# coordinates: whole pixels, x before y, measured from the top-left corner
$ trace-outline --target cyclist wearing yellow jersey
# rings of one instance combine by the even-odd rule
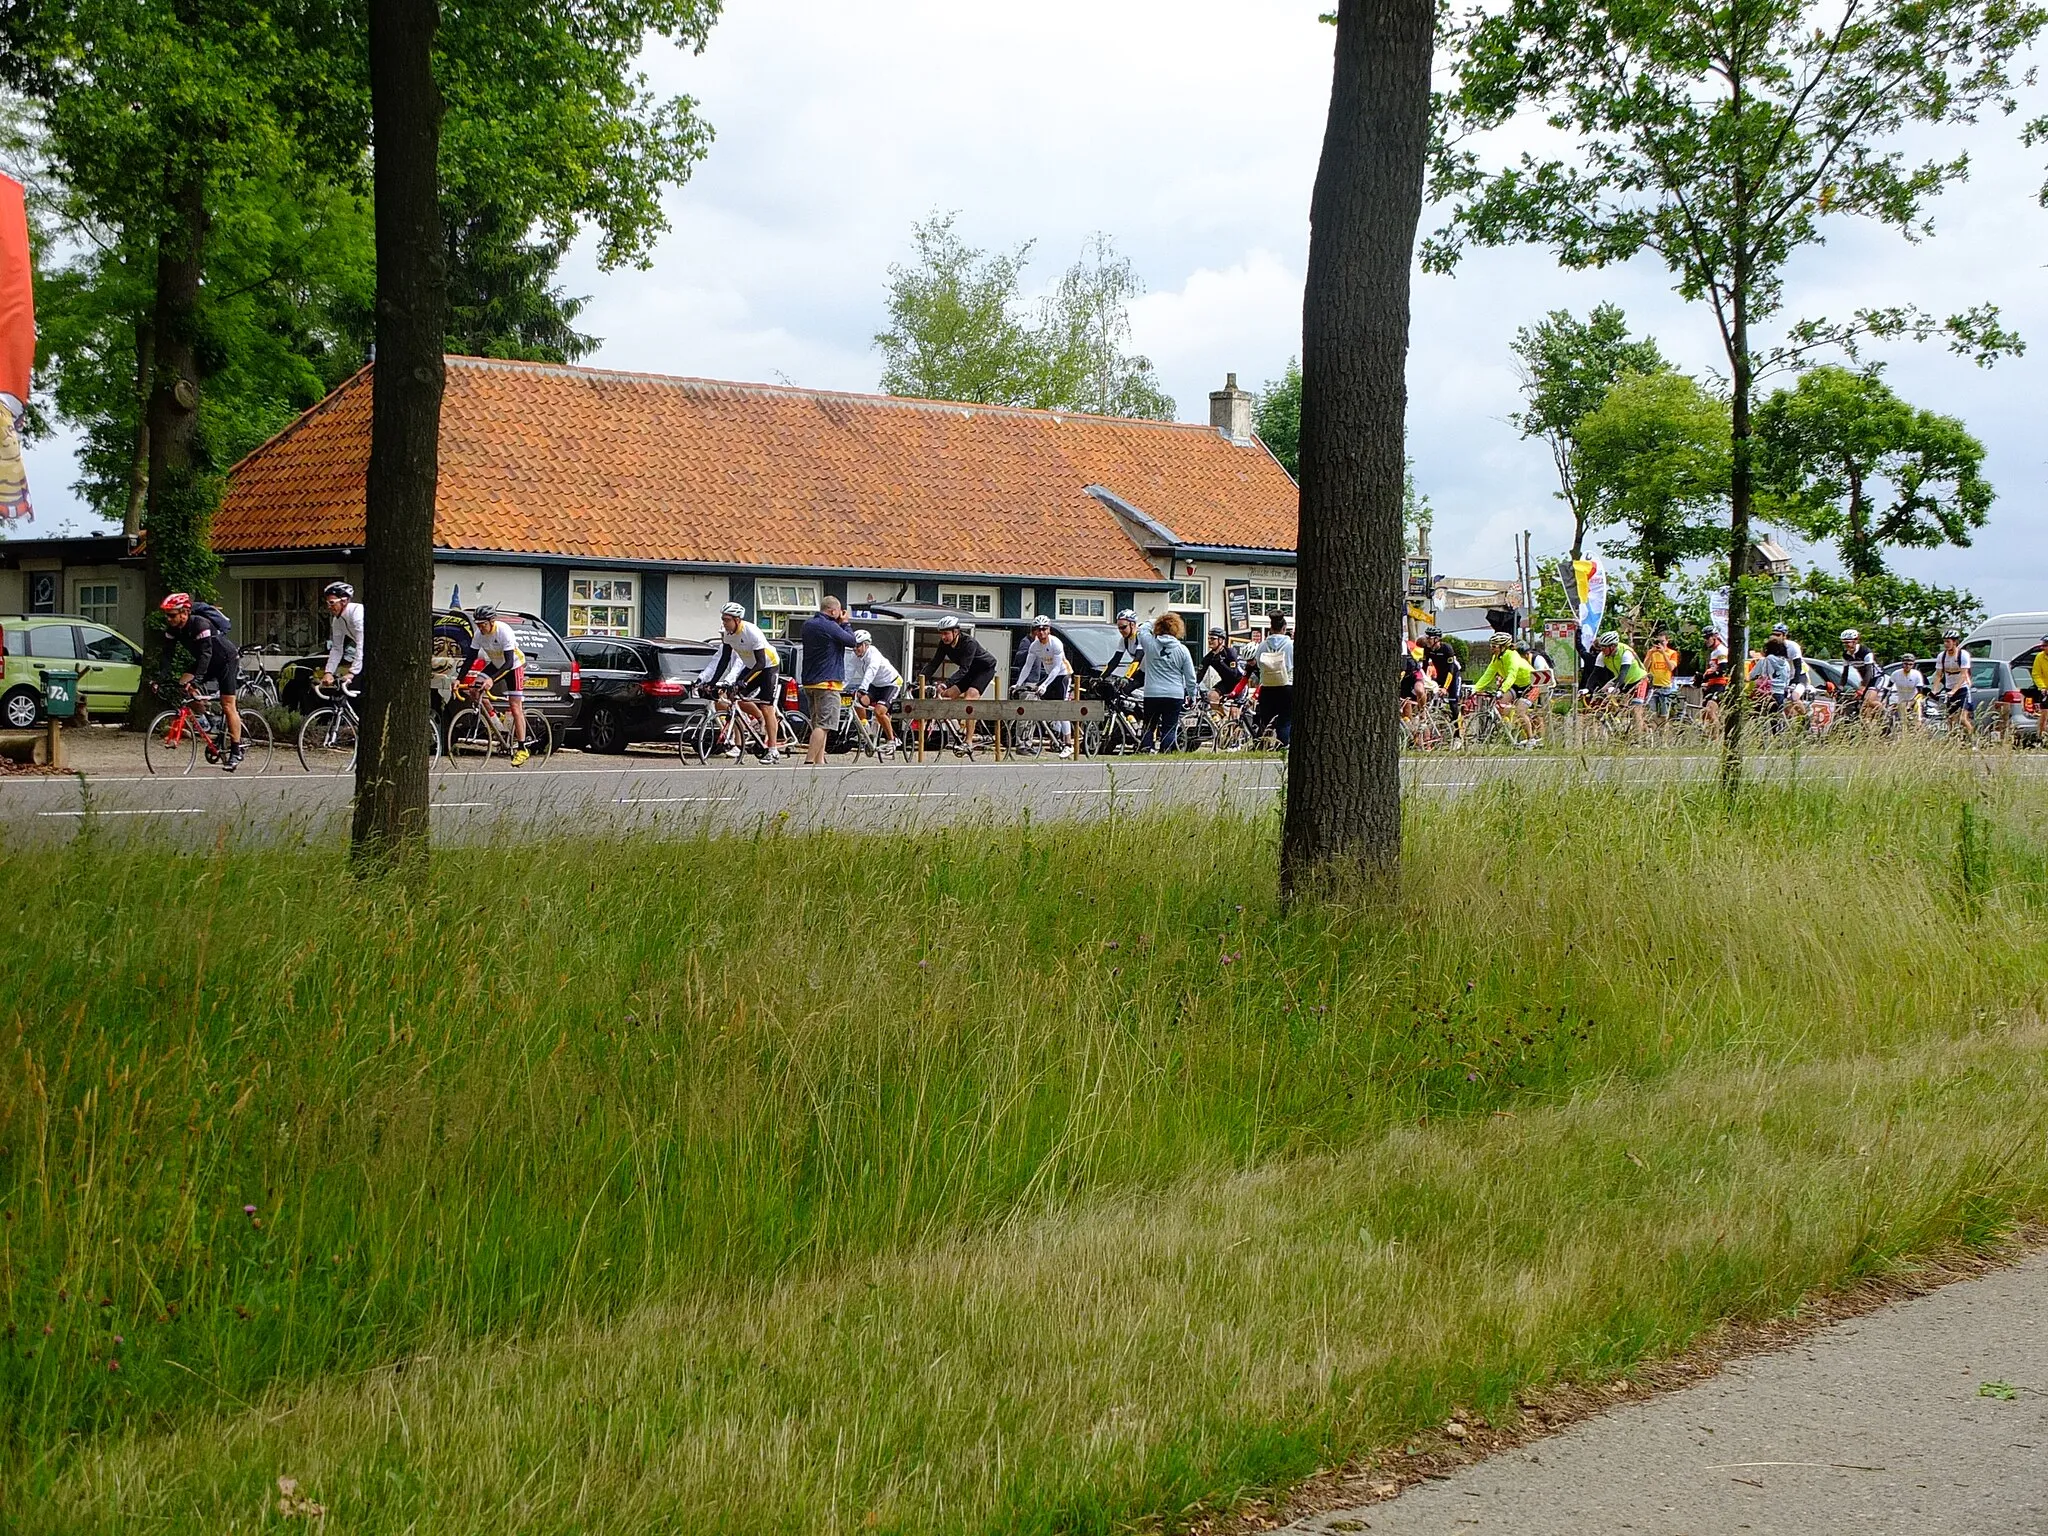
[[[2030,697],[2040,712],[2048,713],[2048,636],[2044,636],[2032,662],[2028,675],[2031,686],[2022,689],[2023,696]]]
[[[1525,746],[1537,745],[1529,711],[1529,698],[1534,685],[1534,671],[1531,662],[1512,647],[1510,636],[1498,632],[1490,638],[1491,654],[1488,664],[1471,686],[1475,695],[1483,696],[1491,692],[1498,692],[1510,701],[1514,717],[1521,731],[1521,744]]]
[[[1631,648],[1623,643],[1617,632],[1609,631],[1599,635],[1595,641],[1596,664],[1610,676],[1602,692],[1619,692],[1630,700],[1639,736],[1647,731],[1647,699],[1650,685],[1648,672]]]
[[[462,683],[464,687],[475,685],[488,666],[492,678],[509,677],[507,696],[513,723],[515,746],[510,758],[513,766],[523,765],[528,759],[524,702],[524,676],[527,659],[518,644],[511,626],[501,618],[494,606],[482,605],[473,610],[473,628],[471,640],[475,653]]]

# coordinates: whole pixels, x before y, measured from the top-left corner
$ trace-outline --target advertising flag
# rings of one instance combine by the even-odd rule
[[[1607,594],[1607,577],[1599,562],[1590,558],[1564,561],[1562,567],[1563,584],[1574,602],[1579,631],[1579,645],[1582,653],[1590,653],[1601,626]]]
[[[6,408],[0,412],[0,524],[32,516],[19,429],[28,397],[36,340],[33,304],[33,283],[24,190],[20,182],[0,175],[0,404]]]

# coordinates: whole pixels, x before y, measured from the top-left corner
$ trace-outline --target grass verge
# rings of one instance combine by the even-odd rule
[[[271,1477],[292,1473],[354,1530],[636,1528],[680,1507],[704,1530],[1105,1530],[1297,1477],[1466,1402],[1494,1413],[1523,1385],[1622,1367],[1710,1326],[2045,1210],[2040,1094],[2048,870],[2033,780],[1960,776],[1774,786],[1731,820],[1709,793],[1662,787],[1558,798],[1503,788],[1411,813],[1409,882],[1399,911],[1273,910],[1269,828],[1232,821],[964,830],[918,841],[821,837],[479,850],[408,889],[350,886],[323,850],[163,857],[92,846],[3,868],[17,976],[1,1121],[9,1512],[33,1530],[106,1529],[140,1514],[222,1530],[255,1521]]]

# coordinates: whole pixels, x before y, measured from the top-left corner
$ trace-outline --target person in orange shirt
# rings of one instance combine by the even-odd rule
[[[1676,671],[1679,664],[1679,653],[1672,645],[1668,632],[1659,630],[1642,659],[1648,676],[1650,710],[1657,729],[1665,729],[1675,712],[1678,694]]]

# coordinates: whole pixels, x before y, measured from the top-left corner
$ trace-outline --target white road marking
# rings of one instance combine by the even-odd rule
[[[878,792],[850,793],[845,797],[850,800],[879,799],[924,798],[949,798],[956,797],[955,792],[933,791],[920,790],[907,792]]]
[[[1116,787],[1110,788],[1072,789],[1051,791],[1056,796],[1102,795],[1121,794],[1142,794],[1165,791],[1151,787]]]
[[[137,816],[205,814],[202,808],[154,808],[152,809],[43,811],[35,813],[40,817]]]
[[[494,807],[495,802],[471,801],[467,802],[433,802],[432,809],[481,808]]]
[[[732,796],[656,796],[654,797],[618,797],[614,803],[623,805],[632,804],[711,803],[728,803],[740,797]]]

